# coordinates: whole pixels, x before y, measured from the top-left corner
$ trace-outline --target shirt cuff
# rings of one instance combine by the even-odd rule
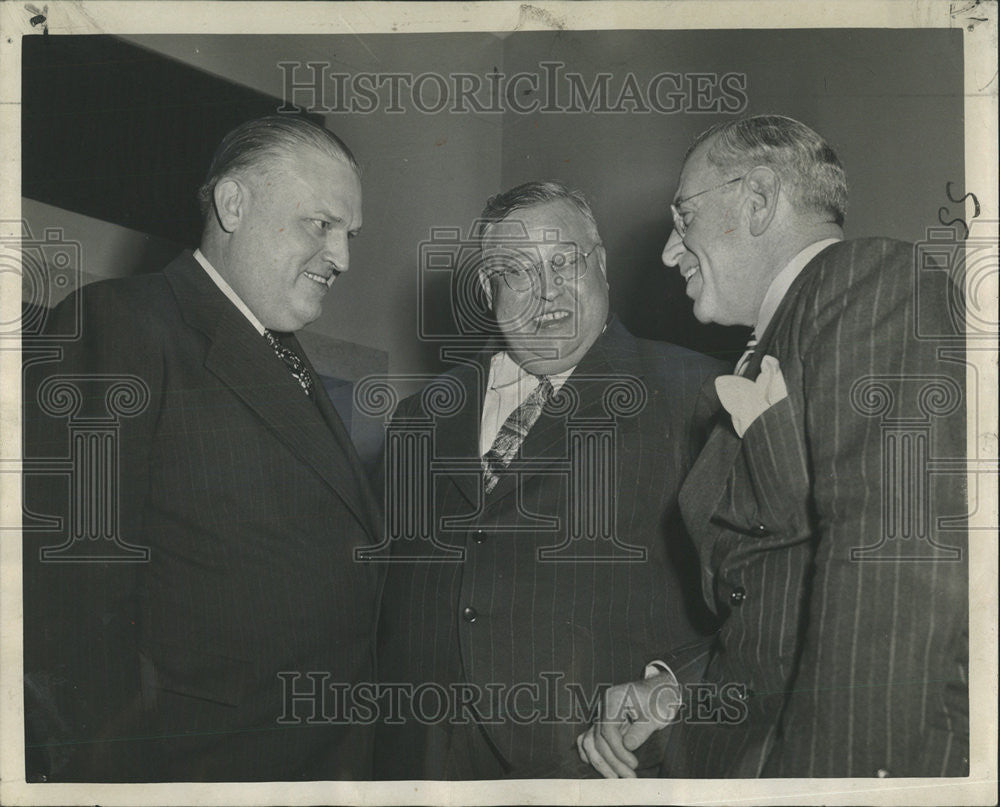
[[[673,684],[679,687],[679,683],[669,666],[664,662],[660,660],[653,660],[645,666],[643,678],[647,680],[653,677],[665,674],[669,676]]]
[[[664,726],[672,724],[679,719],[682,702],[681,687],[675,675],[666,663],[661,660],[654,660],[646,665],[644,672],[644,680],[658,679],[654,686],[656,707],[657,712],[662,711],[661,720]],[[663,702],[665,697],[668,703]]]

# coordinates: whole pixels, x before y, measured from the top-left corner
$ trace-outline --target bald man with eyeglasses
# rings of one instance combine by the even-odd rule
[[[661,649],[696,640],[711,626],[692,584],[698,580],[676,505],[679,488],[703,441],[716,404],[711,382],[722,366],[708,357],[668,344],[634,338],[609,311],[606,252],[589,206],[580,194],[555,183],[529,182],[490,199],[478,222],[481,257],[473,267],[498,328],[496,343],[439,379],[461,388],[463,404],[443,413],[427,393],[402,402],[393,424],[434,429],[433,512],[427,515],[431,540],[394,544],[381,612],[378,661],[382,680],[402,687],[400,722],[384,724],[377,736],[376,775],[386,778],[481,779],[594,775],[578,758],[574,738],[586,725],[603,687],[633,679]],[[421,468],[393,465],[411,479]],[[442,693],[447,693],[447,708],[438,708]]]

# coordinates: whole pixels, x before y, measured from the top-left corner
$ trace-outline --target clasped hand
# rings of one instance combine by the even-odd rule
[[[600,716],[587,730],[579,735],[576,742],[581,761],[591,765],[606,778],[635,778],[639,760],[633,752],[646,742],[654,732],[663,728],[675,720],[681,703],[679,686],[671,673],[662,673],[640,681],[610,687],[604,695]]]

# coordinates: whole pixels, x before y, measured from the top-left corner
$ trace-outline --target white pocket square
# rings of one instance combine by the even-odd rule
[[[771,356],[765,356],[762,361],[760,373],[755,382],[737,375],[724,375],[716,378],[715,384],[721,403],[730,415],[735,430],[741,439],[752,422],[770,407],[787,397],[787,389],[777,359]]]

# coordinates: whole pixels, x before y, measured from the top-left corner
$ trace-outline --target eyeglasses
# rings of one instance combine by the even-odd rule
[[[681,238],[685,237],[688,225],[679,209],[683,205],[697,197],[719,189],[740,181],[747,175],[746,174],[726,181],[702,191],[690,195],[683,199],[679,199],[669,206],[672,214],[674,229]]]
[[[589,267],[589,258],[603,242],[597,242],[590,250],[584,253],[574,246],[569,249],[554,254],[550,259],[534,264],[525,263],[512,258],[495,258],[494,260],[503,264],[503,268],[492,272],[491,276],[502,278],[510,290],[518,294],[528,292],[537,282],[540,286],[542,269],[547,264],[557,285],[567,282],[576,282],[586,275]]]

